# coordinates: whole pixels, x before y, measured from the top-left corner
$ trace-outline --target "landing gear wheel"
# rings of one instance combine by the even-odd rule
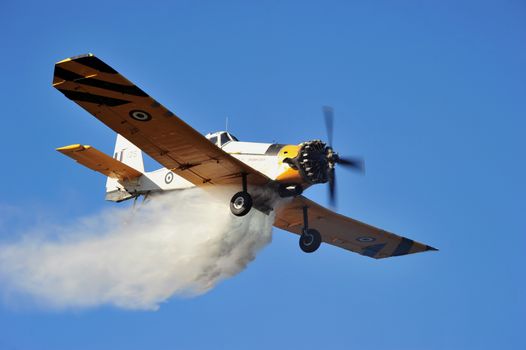
[[[230,202],[230,209],[232,213],[236,216],[244,216],[249,212],[252,207],[253,201],[252,203],[252,198],[248,192],[241,191],[235,194],[232,198]]]
[[[306,229],[308,230],[304,230],[299,240],[299,245],[303,252],[307,253],[311,253],[317,250],[321,244],[322,241],[320,233],[316,230],[312,229]]]

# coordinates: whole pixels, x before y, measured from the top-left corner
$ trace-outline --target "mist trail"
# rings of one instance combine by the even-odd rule
[[[213,195],[198,189],[170,193],[155,197],[137,209],[125,208],[108,210],[60,228],[58,234],[55,229],[38,227],[17,242],[0,246],[0,292],[6,297],[28,296],[42,306],[52,308],[82,308],[108,304],[127,309],[157,309],[161,303],[174,295],[191,296],[202,294],[214,287],[217,283],[240,272],[254,259],[257,252],[271,241],[273,214],[268,216],[254,209],[243,218],[234,217],[230,212],[228,204],[232,191],[218,188]]]

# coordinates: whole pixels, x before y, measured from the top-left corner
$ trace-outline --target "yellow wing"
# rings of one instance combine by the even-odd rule
[[[112,68],[92,54],[87,54],[60,61],[55,66],[53,85],[68,98],[74,101],[116,132],[122,135],[168,169],[198,186],[206,184],[241,184],[240,176],[247,174],[247,184],[263,185],[269,182],[269,178],[233,157],[216,146],[199,133]]]
[[[394,256],[404,255],[437,249],[377,228],[333,212],[302,196],[299,196],[276,210],[275,226],[292,233],[301,234],[303,226],[303,207],[308,206],[308,218],[309,228],[313,228],[320,232],[323,242],[333,245],[367,256],[379,259]]]
[[[139,171],[109,156],[90,146],[86,145],[75,144],[69,146],[61,147],[56,150],[75,160],[79,163],[93,170],[101,173],[109,177],[118,179],[122,181],[127,180],[131,180],[142,175]]]

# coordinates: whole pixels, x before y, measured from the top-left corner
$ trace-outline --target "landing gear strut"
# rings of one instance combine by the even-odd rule
[[[299,241],[299,245],[303,252],[307,253],[311,253],[317,250],[321,244],[322,240],[321,235],[317,230],[311,229],[308,228],[308,207],[304,205],[303,210],[304,226]]]
[[[242,182],[243,190],[237,193],[231,198],[230,203],[230,209],[232,213],[236,216],[240,216],[240,217],[245,215],[249,212],[252,207],[253,203],[251,195],[247,192],[247,181],[246,176],[247,176],[244,172],[242,175]]]

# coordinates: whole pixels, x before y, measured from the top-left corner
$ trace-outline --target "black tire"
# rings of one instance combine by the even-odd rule
[[[299,241],[299,245],[302,251],[306,253],[311,253],[317,250],[321,244],[322,240],[321,238],[321,234],[316,230],[312,229],[307,229],[309,230],[304,230],[302,235],[300,237]]]
[[[230,205],[230,209],[232,213],[236,216],[244,216],[249,212],[252,207],[253,203],[252,198],[248,192],[241,191],[237,193],[231,198]]]

